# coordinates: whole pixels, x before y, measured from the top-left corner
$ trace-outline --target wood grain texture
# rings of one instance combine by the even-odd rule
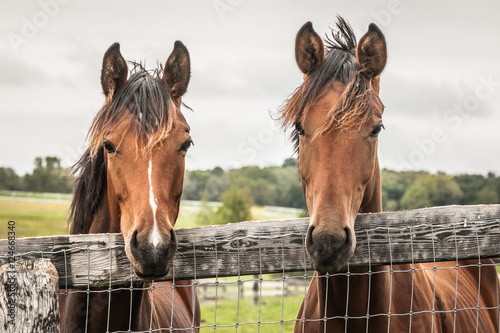
[[[6,264],[0,267],[0,330],[3,332],[14,333],[32,333],[59,332],[59,298],[58,275],[55,268],[48,259],[38,259],[34,261],[26,260],[19,260],[12,265]],[[9,297],[14,301],[9,303]],[[12,308],[14,312],[10,311]]]
[[[376,265],[478,258],[500,257],[500,205],[476,205],[472,206],[449,206],[397,212],[389,212],[359,215],[356,220],[357,248],[349,264],[353,266]],[[179,246],[173,266],[164,280],[199,278],[207,278],[281,272],[312,270],[303,245],[308,224],[308,218],[287,220],[242,222],[219,226],[211,226],[177,230]],[[16,255],[25,259],[50,258],[56,267],[60,277],[60,288],[89,288],[113,285],[126,285],[140,280],[131,273],[130,264],[124,252],[124,243],[120,234],[101,234],[97,235],[75,235],[17,239],[16,244]],[[0,240],[0,254],[6,253],[7,241]],[[0,264],[5,263],[8,256],[0,256]]]

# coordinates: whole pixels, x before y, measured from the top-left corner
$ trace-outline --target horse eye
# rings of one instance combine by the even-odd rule
[[[380,125],[376,126],[370,134],[370,137],[378,137],[379,134],[384,127],[383,125]]]
[[[181,151],[185,151],[185,152],[193,145],[195,144],[193,143],[192,139],[190,139],[186,141],[181,145],[180,150]]]
[[[304,129],[302,127],[301,123],[297,122],[296,124],[295,122],[295,128],[296,130],[299,135],[304,135]]]
[[[113,144],[108,141],[104,141],[103,144],[104,148],[106,149],[108,153],[112,153],[116,152],[116,148]]]

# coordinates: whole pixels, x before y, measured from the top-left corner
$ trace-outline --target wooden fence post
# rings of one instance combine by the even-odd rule
[[[56,268],[48,259],[38,259],[34,261],[28,260],[20,260],[11,264],[6,264],[0,267],[0,331],[4,332],[13,333],[49,332],[56,333],[60,332],[59,325],[59,298],[58,275]]]

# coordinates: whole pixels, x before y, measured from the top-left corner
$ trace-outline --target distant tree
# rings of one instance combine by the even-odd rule
[[[401,200],[401,208],[406,209],[412,209],[426,207],[447,205],[460,203],[462,199],[463,194],[457,182],[451,177],[441,172],[440,172],[435,175],[428,175],[417,179],[407,190]]]
[[[286,191],[284,192],[284,196],[288,200],[283,202],[283,206],[304,209],[308,208],[307,207],[306,202],[304,196],[302,192],[302,188],[300,183],[292,183],[294,184],[290,184]]]
[[[22,182],[22,180],[12,168],[0,167],[0,190],[5,190],[12,191],[21,190],[22,186],[21,180]]]
[[[210,206],[206,196],[202,197],[202,203],[201,208],[198,212],[195,218],[196,220],[196,225],[201,226],[213,224],[214,216],[215,216],[213,208]]]
[[[271,183],[265,179],[261,178],[257,179],[246,187],[246,188],[250,190],[250,194],[254,201],[256,205],[264,206],[265,205],[270,205],[274,206],[277,205],[277,192],[275,183]]]
[[[421,171],[404,171],[400,172],[384,169],[381,171],[382,185],[382,202],[384,211],[395,211],[401,209],[401,201],[408,188],[418,179],[424,177],[428,177],[429,173]]]
[[[68,169],[63,168],[60,163],[60,159],[57,157],[49,156],[44,158],[38,157],[34,160],[35,167],[32,173],[24,175],[24,189],[28,191],[41,192],[55,192],[68,193],[73,189],[71,188],[72,180]]]
[[[229,177],[222,168],[216,167],[212,170],[200,170],[186,171],[184,178],[183,194],[182,197],[185,200],[202,200],[204,196],[207,201],[220,201],[222,193],[226,191],[229,187]]]
[[[487,185],[477,192],[477,193],[474,204],[498,204],[500,203],[500,199],[494,182],[492,180],[492,182],[487,184]]]
[[[221,201],[221,195],[229,189],[229,176],[220,168],[216,168],[211,171],[211,175],[206,184],[201,194],[203,198],[204,196],[209,201]]]
[[[491,204],[496,204],[500,203],[500,177],[496,177],[496,175],[492,172],[487,173],[487,183],[483,189],[478,194],[478,203]],[[489,194],[481,193],[484,189],[485,192],[489,192]],[[496,192],[496,197],[495,195]]]
[[[399,203],[409,185],[408,182],[408,177],[404,177],[402,172],[398,172],[385,169],[383,169],[381,173],[382,181],[382,198],[383,210],[393,211],[399,209]]]
[[[253,204],[252,200],[250,196],[247,191],[238,189],[233,187],[226,192],[222,195],[222,206],[218,208],[214,215],[212,223],[215,224],[223,224],[243,221],[247,221],[252,219],[251,208]]]
[[[488,181],[484,176],[480,175],[474,175],[463,174],[461,175],[455,176],[452,178],[456,181],[463,193],[461,204],[473,204],[478,203],[478,194],[481,190],[483,188],[487,185]]]
[[[276,176],[277,180],[276,187],[276,205],[281,206],[298,208],[305,209],[306,205],[302,190],[298,167],[294,166],[289,166],[287,167],[275,167],[270,169]]]
[[[261,168],[257,166],[249,166],[226,171],[219,167],[204,171],[187,171],[185,177],[183,199],[217,201],[222,201],[222,194],[234,187],[246,192],[252,202],[258,205],[273,205],[306,209],[306,204],[302,192],[301,182],[296,158],[288,158],[279,166]],[[382,202],[384,211],[391,211],[430,206],[457,204],[471,204],[497,202],[500,197],[500,178],[489,172],[487,177],[480,175],[466,175],[450,176],[441,172],[434,174],[424,171],[404,171],[400,172],[382,169]]]
[[[201,200],[204,191],[209,180],[211,175],[210,171],[193,170],[195,171],[186,171],[184,178],[184,182],[182,198],[185,200]]]
[[[492,182],[494,182],[498,197],[500,198],[500,176],[498,177],[496,177],[494,181]]]
[[[440,206],[458,204],[460,203],[463,197],[463,193],[458,184],[452,177],[442,172],[438,172],[437,174],[433,176],[435,183],[435,187],[436,191],[431,198],[433,206]]]
[[[252,198],[255,204],[260,205],[276,205],[277,192],[276,192],[277,176],[272,172],[271,168],[260,168],[256,166],[250,166],[248,167],[244,167],[240,169],[234,169],[229,171],[229,180],[231,185],[239,189],[247,189],[251,198]]]
[[[411,209],[427,207],[433,206],[432,205],[431,199],[428,191],[432,191],[433,184],[427,179],[424,179],[417,181],[410,186],[402,197],[400,205],[402,209]]]
[[[224,170],[220,167],[215,167],[215,168],[211,170],[211,175],[213,176],[220,177],[224,175],[225,174]]]
[[[288,158],[283,162],[282,166],[283,168],[290,167],[297,167],[297,160],[294,158]]]

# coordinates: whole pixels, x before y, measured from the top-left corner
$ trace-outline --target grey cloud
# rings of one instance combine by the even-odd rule
[[[4,53],[0,62],[0,86],[21,87],[31,87],[43,84],[53,83],[54,81],[52,76],[46,71],[41,69],[36,66],[30,65],[19,57],[14,57],[9,54]]]
[[[24,149],[22,159],[13,148],[1,145],[2,163],[23,170],[30,167],[33,158],[43,153],[65,152],[65,139],[78,141],[102,102],[99,79],[102,56],[111,43],[119,41],[126,60],[145,61],[148,68],[165,61],[176,39],[185,42],[191,54],[192,76],[185,102],[194,108],[194,113],[186,112],[197,144],[191,153],[194,167],[228,166],[228,160],[246,164],[247,156],[238,152],[238,145],[268,126],[269,110],[276,110],[302,80],[294,59],[294,41],[296,33],[306,21],[311,20],[319,35],[324,35],[335,22],[335,14],[341,14],[362,33],[370,22],[376,22],[386,35],[390,51],[388,67],[382,78],[381,93],[387,108],[385,116],[387,131],[381,137],[381,164],[397,168],[399,156],[415,148],[414,140],[426,136],[433,128],[447,126],[442,114],[474,91],[479,76],[492,74],[500,83],[500,71],[497,65],[500,54],[498,39],[500,2],[489,2],[480,6],[475,3],[462,1],[420,2],[401,1],[401,12],[383,23],[380,13],[387,10],[389,1],[365,1],[358,3],[322,1],[244,1],[220,17],[210,1],[190,2],[154,1],[138,7],[136,3],[128,0],[119,5],[91,0],[87,2],[72,1],[37,35],[21,59],[2,52],[0,84],[2,89],[13,92],[11,98],[3,99],[2,110],[15,110],[23,117],[6,119],[0,135],[0,141],[8,142],[13,136]],[[478,146],[497,149],[500,138],[491,125],[499,121],[495,107],[500,99],[500,86],[491,98],[482,103],[461,130],[467,131],[467,145],[459,138],[460,132],[449,131],[449,143],[442,146],[445,150],[429,159],[424,168],[433,169],[444,167],[453,170],[453,165],[463,165],[463,169],[478,170],[500,169],[492,158],[476,158],[462,164],[461,155],[475,154]],[[283,157],[291,155],[291,149],[283,134],[279,132],[273,142],[260,152],[251,163],[281,164]],[[16,2],[14,15],[9,24],[0,22],[0,32],[4,37],[19,21],[18,16],[29,15],[38,9],[36,4]],[[54,128],[55,119],[35,116],[42,114],[65,113],[65,108],[87,120],[62,116],[53,132],[59,139],[39,137],[37,128]],[[41,103],[34,98],[18,101],[26,92],[26,88],[40,90],[32,95],[44,98],[45,89],[52,93]],[[21,133],[15,127],[24,121],[31,130]],[[485,130],[493,131],[487,141],[480,133]],[[63,126],[74,129],[77,135],[62,130]],[[29,143],[37,139],[36,146]]]

